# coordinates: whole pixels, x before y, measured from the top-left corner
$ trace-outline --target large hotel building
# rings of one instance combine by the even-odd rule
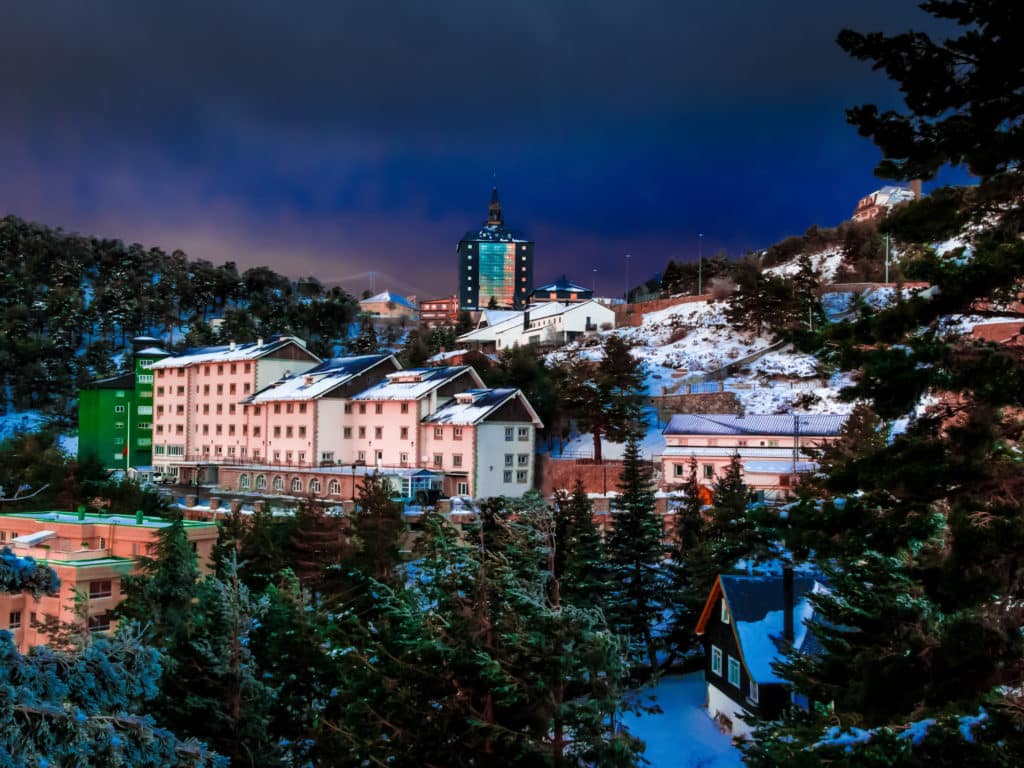
[[[468,231],[458,243],[459,271],[459,310],[479,311],[493,305],[503,309],[525,309],[532,291],[533,279],[533,255],[534,243],[508,229],[504,225],[497,189],[493,188],[488,218],[480,229]]]

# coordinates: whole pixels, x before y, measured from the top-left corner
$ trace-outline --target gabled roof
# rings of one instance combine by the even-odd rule
[[[359,301],[359,305],[377,303],[394,303],[411,309],[416,310],[416,306],[409,302],[407,298],[389,291],[385,291],[365,299]]]
[[[613,314],[612,310],[593,300],[589,300],[578,303],[565,303],[554,301],[531,306],[527,311],[515,311],[509,312],[507,317],[495,324],[473,330],[457,337],[456,341],[474,341],[478,342],[495,340],[498,335],[517,329],[521,330],[525,321],[523,316],[529,313],[529,322],[554,317],[572,312],[584,312],[588,306],[592,305],[596,309],[606,314]]]
[[[567,276],[563,274],[559,279],[554,282],[534,288],[534,292],[571,292],[592,294],[592,290],[568,280]]]
[[[298,345],[311,359],[319,361],[319,358],[306,350],[305,345],[297,337],[287,336],[275,336],[263,342],[254,342],[195,348],[188,349],[180,355],[166,358],[153,364],[153,369],[176,368],[205,363],[237,362],[257,359],[268,356],[290,345]]]
[[[440,363],[466,354],[470,351],[467,349],[458,349],[438,353],[428,358],[426,362],[433,363]]]
[[[470,425],[478,424],[512,399],[518,398],[530,414],[531,422],[538,428],[543,426],[534,410],[520,390],[512,388],[500,388],[498,389],[472,389],[460,394],[433,413],[423,418],[423,423],[439,424]]]
[[[752,679],[760,685],[786,683],[772,668],[772,663],[783,660],[785,650],[783,577],[779,575],[722,575],[716,580],[694,632],[703,635],[720,596],[724,597],[730,617],[730,624],[740,650],[741,660]],[[812,575],[795,572],[793,613],[794,635],[793,648],[812,656],[821,650],[813,634],[808,631],[808,624],[816,620],[813,606],[808,598],[812,594],[827,593],[828,589]]]
[[[456,366],[452,367],[430,367],[407,369],[388,374],[384,380],[354,396],[350,399],[367,401],[382,400],[418,400],[445,384],[467,374],[476,386],[483,387],[483,382],[471,366]]]
[[[317,366],[301,374],[295,374],[285,377],[263,389],[243,401],[247,403],[255,403],[291,400],[312,400],[322,397],[352,379],[394,356],[381,354],[327,359]]]
[[[666,435],[769,435],[792,436],[794,432],[794,415],[786,414],[736,416],[732,414],[678,414],[673,416],[662,433]],[[798,414],[800,436],[837,436],[847,418],[847,415],[827,414]]]
[[[83,388],[87,390],[98,389],[114,389],[121,390],[134,389],[135,385],[135,378],[134,373],[126,373],[111,377],[95,380],[87,383]]]

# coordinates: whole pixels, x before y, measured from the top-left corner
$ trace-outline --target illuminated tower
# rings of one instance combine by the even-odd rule
[[[533,253],[534,243],[505,227],[497,187],[492,190],[487,219],[481,229],[467,232],[458,243],[459,271],[459,310],[480,310],[495,305],[504,309],[522,309],[526,307],[532,287],[533,275]]]

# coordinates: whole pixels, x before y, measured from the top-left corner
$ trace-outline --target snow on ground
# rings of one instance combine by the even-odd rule
[[[659,424],[655,408],[645,407],[643,413],[648,428],[640,444],[641,457],[650,460],[661,455],[665,448],[665,441],[661,431],[665,425]],[[593,458],[593,438],[591,434],[573,434],[560,449],[557,443],[552,446],[551,457],[556,458]],[[620,460],[624,457],[625,444],[612,442],[607,439],[602,439],[602,455],[604,459]]]
[[[814,413],[847,414],[852,410],[854,403],[841,401],[839,391],[846,383],[840,385],[830,382],[829,386],[802,386],[786,382],[772,382],[765,384],[751,384],[749,379],[727,379],[726,384],[726,391],[732,391],[739,400],[746,414],[768,414],[789,413],[795,410],[800,413]]]
[[[36,432],[43,428],[50,418],[38,411],[30,410],[28,411],[13,411],[0,415],[0,441],[5,440],[20,434]]]
[[[632,734],[644,740],[646,747],[644,755],[652,768],[739,768],[742,764],[741,752],[733,746],[730,737],[721,734],[703,707],[706,691],[703,671],[686,675],[664,677],[655,688],[639,692],[644,701],[648,694],[655,695],[655,702],[662,710],[662,714],[646,715],[628,714],[622,719]]]
[[[832,282],[844,260],[844,250],[840,247],[833,247],[820,252],[808,255],[812,266],[822,282]],[[785,263],[765,269],[763,273],[793,277],[799,272],[799,257]]]
[[[79,439],[78,435],[65,435],[63,434],[58,436],[57,441],[58,447],[67,455],[73,457],[77,456],[78,452]]]
[[[951,334],[970,334],[975,326],[1008,323],[1019,323],[1024,324],[1024,318],[1018,315],[998,316],[958,315],[949,315],[941,318],[940,323],[942,330]]]

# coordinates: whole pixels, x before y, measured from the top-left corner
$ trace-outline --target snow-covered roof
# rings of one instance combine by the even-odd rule
[[[719,580],[736,633],[742,659],[751,677],[760,684],[785,683],[772,668],[772,663],[782,660],[784,617],[783,577],[779,575],[758,575],[754,576],[722,575]],[[810,575],[798,573],[794,575],[794,599],[793,614],[794,636],[793,647],[801,652],[813,655],[819,651],[816,639],[808,630],[808,623],[814,620],[814,609],[808,598],[810,594],[827,592],[827,588]]]
[[[170,352],[160,347],[154,346],[150,346],[135,352],[135,356],[166,356],[171,354]]]
[[[579,303],[564,303],[556,301],[533,305],[526,311],[509,311],[508,316],[495,324],[473,330],[457,337],[457,341],[470,341],[479,342],[496,340],[497,336],[507,332],[522,330],[525,322],[524,316],[528,314],[531,324],[536,321],[559,316],[571,312],[583,312],[596,310],[606,316],[610,315],[614,316],[613,310],[593,300],[589,300]],[[587,308],[592,305],[592,309]]]
[[[182,355],[165,358],[153,364],[154,369],[185,367],[191,365],[207,363],[233,362],[257,359],[274,353],[291,344],[296,344],[305,351],[305,344],[298,337],[285,336],[277,336],[264,341],[187,349]],[[316,360],[320,359],[307,351],[308,356]]]
[[[743,471],[749,473],[791,473],[794,468],[792,461],[788,462],[780,461],[755,461],[743,461]],[[816,462],[798,461],[795,468],[795,472],[810,472],[816,470],[818,466]]]
[[[795,421],[799,420],[799,434],[809,436],[833,436],[838,435],[847,418],[847,415],[831,414],[782,414],[738,416],[733,414],[678,414],[673,416],[662,433],[668,435],[779,435],[792,436],[795,431]]]
[[[409,302],[407,298],[389,291],[385,291],[360,301],[359,305],[381,303],[394,303],[411,309],[416,310],[416,306]]]
[[[455,366],[453,367],[431,367],[407,369],[388,374],[383,381],[352,397],[353,400],[418,400],[439,387],[467,373],[476,385],[482,387],[484,383],[470,366]]]
[[[57,536],[56,531],[48,530],[41,530],[33,533],[18,536],[12,539],[12,543],[17,546],[28,547],[33,547],[47,540]]]
[[[551,283],[539,286],[534,289],[535,292],[557,292],[562,291],[569,292],[584,293],[588,294],[592,293],[592,289],[582,286],[571,281],[563,274],[559,279]]]
[[[256,403],[290,400],[312,400],[321,397],[393,356],[381,354],[328,359],[304,373],[289,375],[261,390],[243,402]]]
[[[739,452],[743,458],[769,458],[790,459],[792,455],[792,447],[742,447],[742,451],[737,446],[668,446],[662,451],[661,456],[672,458],[687,458],[691,456],[702,457],[729,457]]]
[[[524,236],[502,226],[496,225],[485,225],[478,230],[471,230],[466,232],[461,238],[460,242],[473,242],[477,241],[494,242],[505,242],[530,243],[531,241]]]
[[[468,353],[469,349],[458,349],[444,352],[440,352],[428,358],[426,362],[435,363],[444,362],[451,359]]]
[[[527,409],[535,426],[540,427],[541,423],[533,409],[519,390],[512,388],[501,388],[497,389],[471,389],[459,394],[436,411],[423,419],[423,423],[463,425],[473,425],[482,421],[510,400],[518,396]]]
[[[521,317],[522,313],[516,310],[486,309],[482,311],[481,320],[483,326],[494,326],[512,317]]]

